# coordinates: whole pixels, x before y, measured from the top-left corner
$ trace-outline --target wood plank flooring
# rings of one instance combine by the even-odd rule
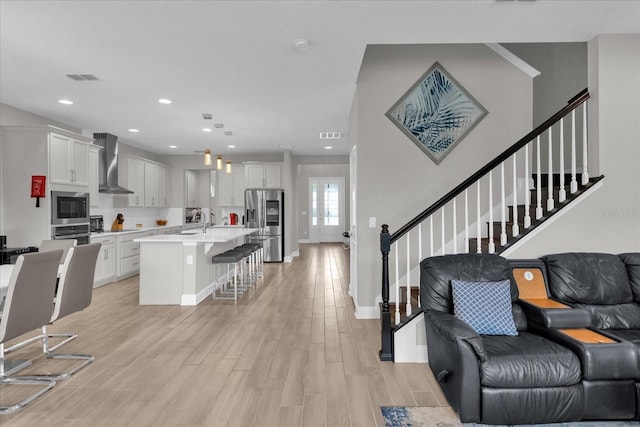
[[[379,320],[355,320],[353,303],[348,293],[349,271],[349,252],[339,244],[302,244],[299,256],[291,263],[265,264],[265,278],[237,303],[207,299],[195,307],[138,306],[138,276],[95,289],[91,306],[83,312],[69,316],[50,327],[51,332],[77,332],[79,337],[58,351],[94,354],[95,361],[69,379],[62,381],[25,409],[11,415],[0,415],[0,424],[4,427],[37,425],[68,426],[384,426],[379,407],[391,405],[420,406],[445,406],[446,402],[426,364],[397,364],[379,361],[380,335]],[[66,367],[66,362],[44,360],[37,345],[32,345],[9,356],[34,359],[34,364],[22,373],[47,373]],[[23,393],[14,386],[1,384],[0,403],[14,401]]]

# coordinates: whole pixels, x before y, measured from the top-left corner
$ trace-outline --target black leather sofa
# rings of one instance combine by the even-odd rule
[[[526,315],[519,303],[518,290],[511,273],[511,267],[507,260],[496,255],[476,254],[462,254],[427,258],[420,263],[421,272],[420,285],[421,305],[425,318],[429,365],[449,402],[463,422],[476,422],[490,424],[525,424],[576,421],[584,419],[585,405],[581,363],[576,353],[552,340],[530,331]],[[507,300],[518,335],[479,335],[476,330],[454,315],[452,280],[470,282],[496,282],[508,279]],[[481,287],[483,283],[473,285]]]
[[[582,368],[586,419],[640,419],[640,252],[617,255],[600,253],[564,253],[544,256],[541,260],[543,264],[539,266],[543,271],[548,293],[551,298],[570,307],[566,310],[542,309],[533,304],[523,303],[525,310],[537,321],[531,324],[532,330],[571,349],[580,357]],[[586,342],[567,333],[567,328],[578,328],[589,327],[588,331],[598,338],[595,342]],[[517,265],[519,261],[512,261],[512,266]]]

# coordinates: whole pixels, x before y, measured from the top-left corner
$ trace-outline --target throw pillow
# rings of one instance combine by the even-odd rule
[[[514,336],[518,335],[513,316],[510,289],[509,279],[496,282],[470,282],[451,280],[454,309],[454,315],[468,324],[480,335],[505,335]]]

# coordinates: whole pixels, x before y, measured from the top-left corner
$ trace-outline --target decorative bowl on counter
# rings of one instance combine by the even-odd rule
[[[156,220],[156,224],[159,226],[164,226],[166,225],[168,221],[165,219],[158,219],[160,220]]]

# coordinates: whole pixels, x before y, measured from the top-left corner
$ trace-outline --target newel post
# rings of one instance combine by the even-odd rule
[[[382,255],[382,300],[381,323],[381,336],[382,348],[379,353],[380,361],[393,361],[393,346],[391,322],[391,314],[389,310],[389,266],[388,255],[390,251],[390,247],[391,243],[388,225],[384,224],[382,227],[380,237],[380,247]]]

